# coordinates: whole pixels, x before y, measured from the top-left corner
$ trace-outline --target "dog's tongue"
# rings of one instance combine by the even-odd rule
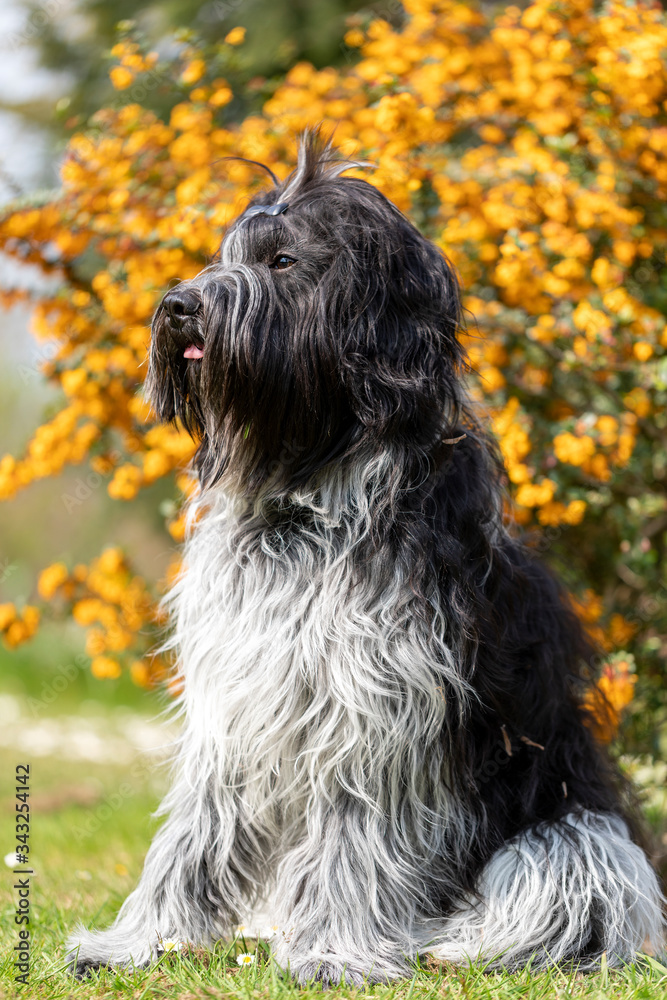
[[[201,359],[203,356],[203,350],[195,345],[191,344],[184,351],[184,358],[193,359]]]

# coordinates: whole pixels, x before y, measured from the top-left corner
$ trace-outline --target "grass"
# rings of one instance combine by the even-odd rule
[[[13,922],[16,898],[8,868],[0,899],[2,918],[1,929],[0,998],[96,998],[211,998],[234,997],[240,1000],[303,998],[322,993],[316,985],[302,990],[282,975],[272,962],[266,945],[241,939],[219,945],[213,952],[169,953],[154,967],[131,974],[105,970],[83,982],[73,981],[64,970],[64,938],[79,919],[101,926],[108,924],[139,876],[143,857],[155,826],[149,815],[159,800],[161,779],[145,770],[133,778],[126,768],[41,758],[33,762],[31,778],[32,816],[31,842],[35,875],[32,881],[32,965],[29,986],[19,988],[14,981],[13,950],[18,934]],[[368,993],[379,1000],[421,1000],[450,997],[465,1000],[539,1000],[546,997],[667,999],[667,969],[651,959],[640,965],[583,976],[561,972],[508,974],[486,973],[480,966],[463,969],[416,968],[412,980],[371,988]],[[13,845],[14,764],[11,760],[0,775],[0,845]],[[254,964],[239,968],[235,956],[248,951],[256,955]],[[332,998],[357,996],[359,991],[343,986],[329,993]]]

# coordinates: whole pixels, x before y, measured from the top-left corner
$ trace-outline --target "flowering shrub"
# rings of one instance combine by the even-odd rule
[[[473,4],[439,0],[406,0],[403,27],[357,18],[345,37],[349,61],[342,69],[295,65],[262,112],[235,125],[228,117],[233,94],[223,73],[244,33],[236,28],[211,52],[184,41],[170,70],[129,38],[115,46],[111,78],[120,99],[71,139],[57,197],[13,204],[0,220],[0,244],[5,252],[61,276],[60,290],[36,302],[33,329],[37,338],[55,338],[59,348],[43,372],[63,388],[61,412],[37,430],[24,455],[0,460],[0,497],[11,497],[34,480],[84,460],[108,476],[111,497],[130,502],[145,485],[174,474],[182,493],[193,487],[186,471],[194,446],[183,430],[155,425],[140,392],[151,314],[170,282],[193,276],[216,249],[225,225],[264,179],[251,165],[222,159],[236,154],[265,162],[282,178],[294,160],[294,133],[318,120],[333,125],[342,151],[374,161],[376,170],[363,173],[444,249],[460,271],[469,318],[467,345],[477,373],[472,390],[491,416],[505,458],[516,518],[553,560],[562,558],[582,616],[608,656],[602,683],[616,711],[633,696],[633,655],[639,665],[640,704],[656,705],[667,626],[667,597],[660,563],[667,531],[667,414],[667,285],[663,279],[667,234],[667,19],[652,0],[538,0],[523,10],[510,6],[490,22]],[[110,549],[89,567],[49,566],[38,581],[42,601],[88,628],[87,646],[97,675],[114,676],[127,662],[139,683],[150,683],[156,666],[141,658],[150,643],[156,587],[136,578],[120,553]],[[141,107],[141,89],[156,67],[181,96],[166,122]],[[10,645],[29,637],[37,626],[37,609],[2,606],[0,624]],[[178,519],[168,529],[179,540],[184,527]]]

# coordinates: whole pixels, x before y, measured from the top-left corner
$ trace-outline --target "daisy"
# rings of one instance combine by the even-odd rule
[[[244,953],[237,956],[237,963],[241,966],[249,966],[255,962],[255,956],[248,953]]]
[[[259,936],[260,938],[270,940],[278,934],[279,930],[279,925],[274,925],[270,927],[265,927],[261,929]]]
[[[163,953],[180,951],[183,947],[183,942],[170,939],[161,939],[159,945],[158,950]]]

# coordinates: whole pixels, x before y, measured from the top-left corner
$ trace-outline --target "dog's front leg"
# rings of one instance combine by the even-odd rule
[[[136,888],[125,901],[111,927],[104,931],[88,930],[80,925],[68,941],[68,953],[72,970],[79,974],[104,965],[138,967],[155,960],[167,940],[207,945],[224,934],[237,922],[254,857],[251,847],[244,847],[236,800],[231,790],[214,794],[206,781],[193,781],[182,775],[170,791],[160,811],[169,815],[149,848],[141,878]]]
[[[405,960],[417,951],[414,938],[415,890],[420,876],[408,873],[410,861],[399,862],[390,831],[381,819],[357,802],[348,803],[309,817],[307,838],[283,859],[279,868],[277,887],[279,933],[272,946],[277,962],[302,983],[315,980],[329,986],[342,981],[360,986],[370,982],[382,982],[409,974]]]

